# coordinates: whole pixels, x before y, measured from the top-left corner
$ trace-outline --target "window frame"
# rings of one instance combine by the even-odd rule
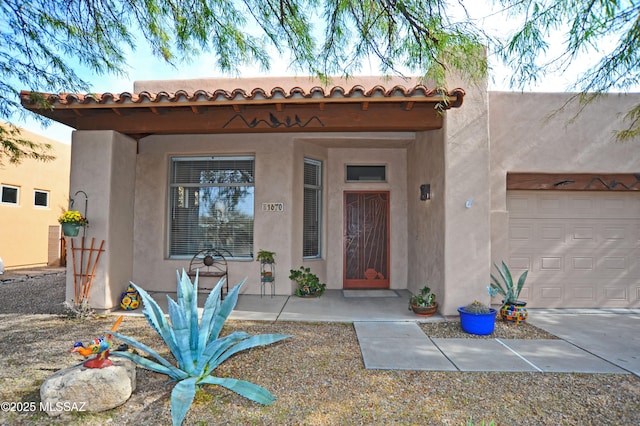
[[[387,164],[381,164],[345,164],[344,175],[344,181],[347,183],[388,183],[388,169]],[[382,168],[384,172],[384,179],[359,179],[355,180],[353,179],[349,179],[349,168],[361,168],[364,167],[373,167]]]
[[[50,191],[46,190],[36,189],[34,189],[34,195],[33,204],[35,208],[37,208],[46,209],[50,207]],[[36,203],[36,198],[38,193],[45,194],[46,196],[46,203],[45,205],[41,205]]]
[[[252,195],[253,199],[251,205],[251,221],[252,219],[250,249],[248,253],[243,255],[234,255],[224,256],[229,260],[253,260],[253,248],[255,236],[255,231],[252,224],[255,223],[255,169],[256,165],[255,156],[250,154],[244,155],[238,155],[230,154],[228,155],[173,155],[169,157],[168,165],[167,200],[166,251],[168,259],[190,259],[197,251],[192,254],[172,254],[172,239],[173,235],[171,230],[174,218],[174,201],[175,203],[173,192],[175,188],[195,188],[196,205],[199,205],[199,188],[205,187],[218,188],[228,186],[236,186],[249,187],[253,188]],[[246,161],[251,161],[251,168],[252,182],[246,182],[228,185],[174,182],[175,178],[174,173],[175,173],[174,166],[176,162],[187,161],[235,161],[233,160]],[[228,251],[224,248],[216,247],[225,255]],[[210,248],[207,243],[207,247],[203,247],[200,249]]]
[[[323,246],[322,242],[323,226],[323,192],[324,188],[323,181],[323,161],[307,157],[304,157],[303,174],[303,219],[302,251],[303,259],[321,259]],[[316,196],[316,209],[315,214],[317,217],[317,228],[315,231],[315,240],[317,241],[316,254],[312,255],[305,255],[307,235],[307,228],[305,225],[305,218],[307,217],[306,194],[304,194],[306,190],[311,190],[315,192]],[[304,177],[304,170],[308,164],[317,167],[318,179],[317,178],[318,184],[316,185],[306,184]]]
[[[0,204],[16,206],[20,205],[20,189],[22,189],[18,186],[6,184],[0,184]],[[16,191],[16,201],[14,202],[5,201],[4,196],[4,192],[5,188],[11,189],[15,189]]]

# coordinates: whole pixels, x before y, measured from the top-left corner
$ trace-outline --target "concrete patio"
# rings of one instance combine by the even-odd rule
[[[426,318],[417,316],[407,309],[407,302],[411,293],[405,290],[373,290],[367,291],[327,290],[321,298],[301,298],[294,296],[278,296],[240,295],[235,309],[229,318],[236,320],[330,322],[353,322],[362,353],[364,365],[367,369],[457,371],[550,372],[577,373],[631,374],[640,375],[640,309],[565,310],[555,309],[531,309],[528,322],[557,336],[558,340],[493,339],[454,339],[432,338],[423,333],[417,323],[447,320],[439,314]],[[154,297],[161,305],[166,303],[166,298],[156,293]],[[200,304],[204,303],[205,295],[201,295]]]

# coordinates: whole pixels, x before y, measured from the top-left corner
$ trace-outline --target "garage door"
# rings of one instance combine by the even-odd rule
[[[515,275],[524,269],[530,269],[526,287],[521,294],[521,299],[527,301],[529,307],[548,308],[562,307],[571,308],[640,308],[640,194],[636,192],[542,191],[508,191],[509,231],[510,256],[509,264]]]

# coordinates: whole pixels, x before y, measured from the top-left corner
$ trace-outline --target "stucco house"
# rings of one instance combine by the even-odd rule
[[[36,134],[20,128],[21,137],[32,142],[51,145],[51,153],[56,158],[46,162],[30,159],[25,159],[17,165],[6,161],[0,167],[0,256],[6,269],[16,269],[52,265],[59,266],[63,252],[60,226],[57,220],[61,213],[68,207],[71,152],[70,145]]]
[[[476,299],[488,302],[487,286],[492,263],[505,259],[515,274],[530,269],[523,297],[530,307],[640,307],[640,141],[616,142],[613,131],[624,126],[621,115],[640,100],[640,95],[609,95],[588,106],[576,117],[576,105],[560,111],[570,94],[488,92],[486,87],[454,82],[448,92],[434,91],[415,80],[359,77],[348,80],[334,79],[329,86],[308,78],[225,79],[135,82],[132,93],[88,95],[49,94],[54,110],[38,110],[27,91],[22,93],[22,106],[75,128],[72,147],[71,192],[86,191],[91,203],[87,235],[106,242],[89,299],[96,309],[115,309],[119,296],[130,280],[152,291],[174,291],[176,269],[187,267],[192,256],[201,248],[216,247],[227,251],[230,282],[248,277],[243,293],[260,294],[260,268],[254,257],[258,249],[276,251],[276,294],[290,295],[294,290],[287,271],[308,265],[331,289],[362,288],[420,289],[427,283],[438,296],[441,314],[454,316],[457,307]],[[68,276],[68,297],[72,297],[73,279]]]

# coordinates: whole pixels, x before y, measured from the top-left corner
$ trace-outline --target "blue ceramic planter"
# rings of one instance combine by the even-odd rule
[[[480,314],[470,313],[466,312],[464,307],[459,307],[458,311],[460,315],[461,326],[464,331],[471,334],[482,335],[488,335],[493,333],[495,327],[496,309],[490,308],[490,313]]]

